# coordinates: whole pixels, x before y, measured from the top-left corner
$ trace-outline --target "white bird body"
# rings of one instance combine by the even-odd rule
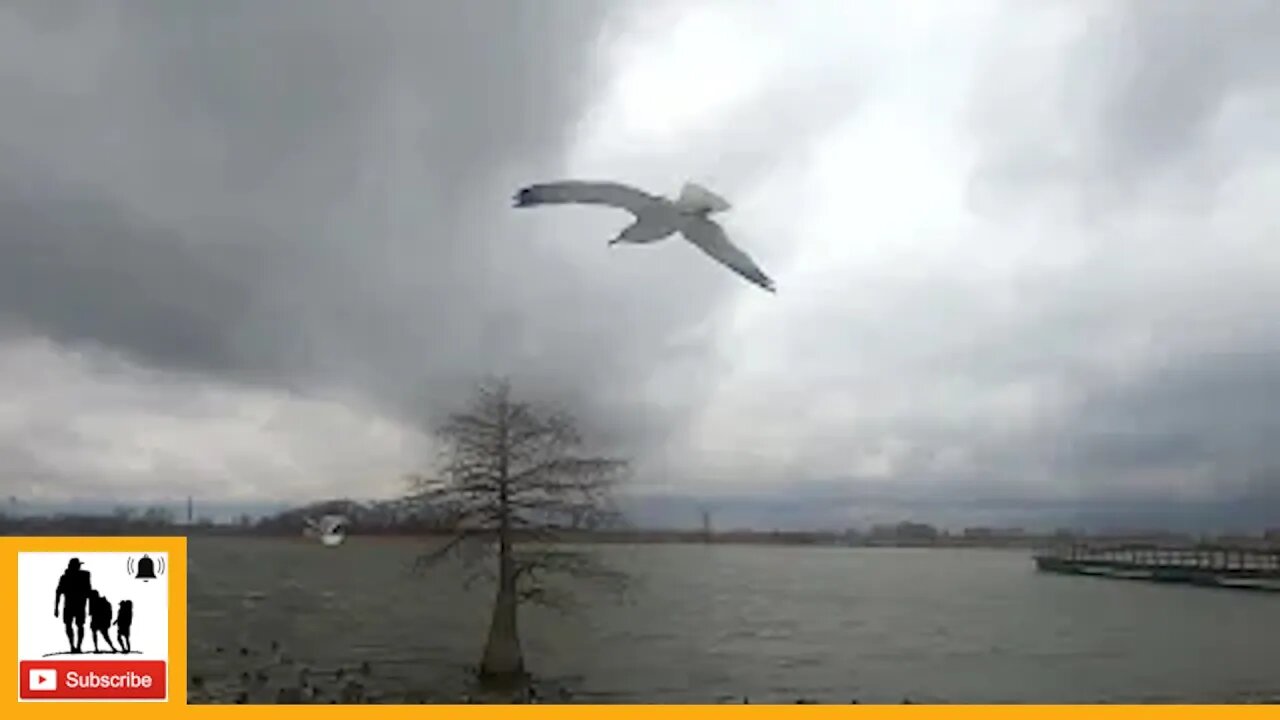
[[[748,280],[771,292],[776,292],[773,282],[746,253],[732,244],[719,224],[710,219],[710,215],[730,209],[731,205],[721,197],[694,183],[686,183],[678,197],[673,201],[619,183],[583,181],[561,181],[531,185],[522,189],[515,197],[516,208],[547,204],[584,204],[601,205],[625,209],[637,219],[608,244],[647,244],[659,241],[678,233],[712,257]]]
[[[723,212],[731,209],[731,205],[724,199],[699,185],[695,183],[686,183],[683,187],[680,195],[674,204],[684,210],[695,213],[702,212]]]
[[[345,539],[348,520],[344,515],[331,514],[324,516],[318,521],[313,518],[304,518],[304,536],[319,539],[324,546],[333,547],[341,544]]]

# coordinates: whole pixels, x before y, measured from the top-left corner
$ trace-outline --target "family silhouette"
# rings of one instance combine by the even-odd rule
[[[133,605],[131,600],[121,600],[113,622],[113,608],[110,600],[92,587],[90,573],[84,568],[78,558],[71,558],[58,583],[55,596],[54,616],[62,618],[71,654],[82,654],[86,619],[88,618],[94,653],[101,653],[99,638],[110,648],[110,653],[133,652],[130,637],[133,616]],[[113,624],[116,628],[119,647],[112,641],[110,633]]]

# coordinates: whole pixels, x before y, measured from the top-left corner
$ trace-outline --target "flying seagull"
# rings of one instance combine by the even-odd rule
[[[336,514],[330,514],[322,517],[318,520],[310,517],[304,518],[305,526],[303,532],[305,536],[319,539],[324,546],[333,547],[339,545],[345,540],[348,521],[344,515]]]
[[[515,208],[549,204],[578,204],[601,205],[628,210],[636,219],[608,244],[646,244],[663,240],[678,232],[710,256],[753,283],[770,292],[775,292],[774,283],[756,264],[750,256],[730,242],[721,226],[709,218],[711,214],[726,211],[731,207],[729,203],[705,188],[693,183],[686,183],[676,201],[659,197],[620,183],[570,180],[529,185],[515,195]]]

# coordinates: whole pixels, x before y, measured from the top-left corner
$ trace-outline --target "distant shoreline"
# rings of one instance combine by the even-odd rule
[[[731,537],[719,536],[709,540],[699,537],[672,536],[652,534],[561,534],[552,541],[541,540],[560,544],[607,545],[672,545],[695,546],[728,545],[758,545],[800,547],[929,549],[959,548],[1024,550],[1038,549],[1050,543],[1027,541],[1019,543],[942,542],[922,543],[882,541],[868,542],[849,542],[837,538],[815,540],[780,537],[764,534],[748,537],[736,535]],[[349,538],[364,541],[385,541],[390,542],[444,540],[452,536],[442,533],[353,533]],[[185,536],[192,538],[217,537],[243,539],[277,540],[310,544],[312,541],[301,536],[254,533],[190,533]],[[523,541],[533,543],[540,541],[532,538]]]
[[[1184,536],[1079,535],[1073,536],[1030,534],[992,537],[944,534],[933,537],[887,537],[834,532],[806,531],[762,531],[746,530],[715,532],[691,530],[620,529],[599,531],[573,530],[558,532],[554,542],[569,544],[755,545],[877,548],[969,548],[1023,550],[1038,550],[1058,545],[1080,543],[1101,545],[1124,544],[1151,544],[1166,547],[1191,547],[1197,545],[1196,539]],[[274,539],[307,542],[301,535],[279,527],[261,528],[213,524],[180,525],[176,524],[156,525],[94,521],[98,518],[25,518],[16,522],[10,517],[0,528],[0,535],[13,536],[183,536],[191,538],[216,537]],[[439,530],[374,527],[356,529],[353,536],[361,539],[418,540],[452,537],[452,533]],[[1280,548],[1277,543],[1256,537],[1213,541],[1215,546],[1263,549]]]

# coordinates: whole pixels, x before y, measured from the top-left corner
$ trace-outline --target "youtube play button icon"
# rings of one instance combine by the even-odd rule
[[[57,684],[58,674],[56,669],[48,668],[33,668],[28,671],[28,688],[34,692],[49,692],[57,690]]]

